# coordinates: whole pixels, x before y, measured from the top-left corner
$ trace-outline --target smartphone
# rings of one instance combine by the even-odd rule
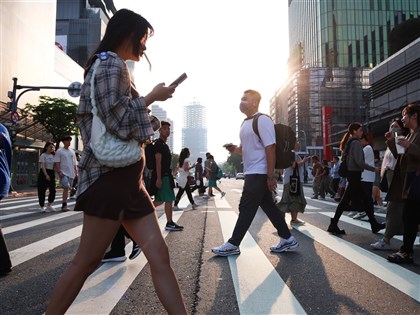
[[[187,77],[186,73],[184,73],[178,77],[175,81],[170,84],[170,86],[178,85],[184,81]]]

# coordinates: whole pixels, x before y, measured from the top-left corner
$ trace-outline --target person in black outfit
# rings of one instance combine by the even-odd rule
[[[48,141],[44,146],[39,159],[40,168],[37,185],[38,195],[38,199],[40,207],[42,212],[49,211],[54,211],[52,204],[54,202],[56,194],[56,187],[54,166],[55,158],[55,147],[53,142]],[[48,201],[48,205],[45,209],[45,202],[46,192],[47,188],[49,190]]]
[[[353,123],[349,125],[347,133],[344,135],[340,144],[340,148],[346,161],[348,170],[347,175],[348,185],[331,221],[327,231],[334,234],[345,234],[345,231],[340,229],[337,224],[343,212],[348,210],[350,202],[353,209],[358,205],[362,204],[365,212],[368,216],[372,232],[375,233],[385,228],[385,223],[377,223],[374,213],[373,201],[371,195],[367,193],[362,187],[361,180],[361,174],[364,169],[379,172],[380,168],[376,168],[365,163],[363,150],[360,139],[363,134],[361,123]]]

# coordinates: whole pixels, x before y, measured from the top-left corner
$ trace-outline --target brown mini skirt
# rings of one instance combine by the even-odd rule
[[[153,203],[142,182],[142,175],[144,167],[144,157],[139,162],[122,168],[116,168],[102,175],[84,192],[77,198],[74,211],[82,211],[89,215],[114,220],[119,220],[121,211],[123,219],[133,219],[145,216],[155,211]]]

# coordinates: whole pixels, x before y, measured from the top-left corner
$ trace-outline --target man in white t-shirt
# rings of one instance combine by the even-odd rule
[[[246,90],[241,98],[240,109],[247,117],[244,122],[240,130],[240,135],[241,145],[226,144],[225,147],[230,153],[234,153],[242,154],[243,160],[245,178],[243,190],[239,205],[239,215],[231,238],[225,243],[218,247],[212,248],[212,252],[220,256],[238,255],[240,252],[239,246],[242,241],[252,222],[259,207],[262,208],[277,231],[280,237],[280,242],[269,249],[273,252],[282,252],[293,249],[298,247],[298,243],[291,234],[286,223],[283,215],[276,205],[272,193],[276,189],[277,183],[274,175],[276,155],[276,141],[274,125],[271,119],[265,115],[258,116],[258,129],[261,141],[255,133],[252,126],[254,116],[258,114],[258,109],[261,98],[260,94],[256,91],[252,90]]]
[[[72,186],[73,181],[77,174],[77,162],[75,153],[70,147],[72,136],[66,136],[62,141],[64,146],[56,151],[55,158],[55,171],[59,174],[60,184],[63,189],[62,212],[71,210],[67,206],[67,202],[69,191]]]

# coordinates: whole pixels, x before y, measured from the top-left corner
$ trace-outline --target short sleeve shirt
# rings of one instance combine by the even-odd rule
[[[46,169],[50,169],[51,171],[54,167],[55,157],[53,154],[46,153],[42,153],[39,159],[40,166],[42,167],[42,164],[44,164]]]
[[[265,150],[265,147],[276,143],[274,124],[270,118],[265,115],[261,115],[258,119],[258,130],[261,138],[261,142],[260,140],[253,130],[252,125],[253,119],[248,119],[244,121],[240,130],[240,139],[241,141],[244,170],[245,175],[250,174],[267,174],[267,162]]]
[[[162,172],[162,176],[169,176],[171,173],[171,163],[172,157],[171,152],[168,145],[163,141],[163,140],[159,139],[155,142],[154,146],[155,150],[155,154],[159,152],[162,156],[161,162]]]
[[[77,163],[76,157],[74,151],[70,149],[61,148],[57,150],[55,157],[55,161],[60,163],[60,169],[62,173],[70,178],[75,178],[75,167]]]

